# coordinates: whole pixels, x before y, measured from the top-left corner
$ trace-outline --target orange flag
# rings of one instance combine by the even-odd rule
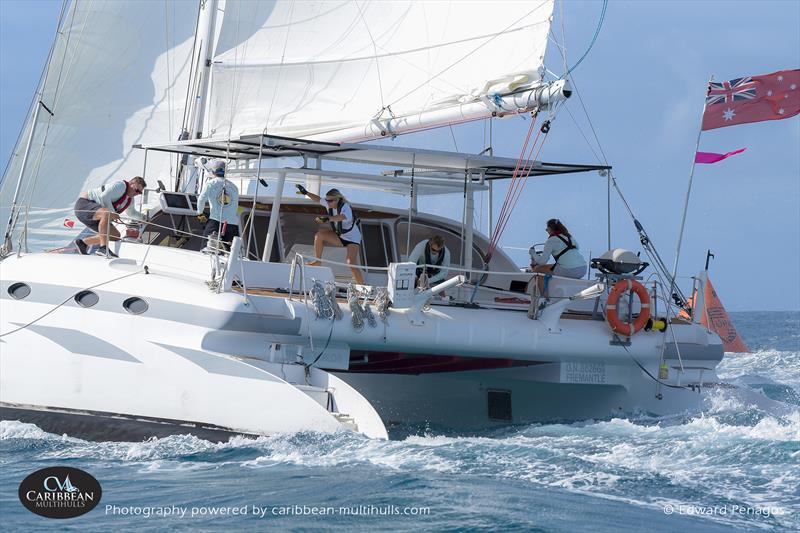
[[[702,310],[701,321],[702,325],[714,332],[721,338],[725,352],[748,353],[749,349],[735,328],[719,298],[710,280],[706,277],[704,296],[704,309]],[[689,305],[694,305],[694,298],[689,298]],[[681,311],[680,315],[689,318],[685,312]]]

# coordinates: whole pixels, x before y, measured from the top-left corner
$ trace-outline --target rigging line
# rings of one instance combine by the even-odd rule
[[[561,32],[563,44],[561,48],[561,56],[562,54],[564,72],[568,72],[568,66],[566,54],[566,40],[565,23],[564,4],[565,0],[561,0],[559,3],[560,7],[560,14]]]
[[[528,155],[527,161],[530,161],[530,166],[523,167],[521,174],[523,174],[519,180],[520,184],[518,186],[507,216],[503,222],[500,232],[504,232],[506,227],[523,191],[528,178],[532,172],[535,161],[538,157],[549,134],[545,132],[545,135],[542,139],[535,156],[531,157],[536,146],[536,141],[534,142]],[[537,141],[539,136],[537,133]]]
[[[53,95],[52,109],[56,111],[58,99],[60,92],[61,83],[65,68],[65,64],[69,63],[69,67],[65,70],[69,71],[73,61],[77,54],[70,57],[71,61],[66,61],[67,53],[72,36],[72,30],[74,23],[77,8],[73,8],[70,24],[70,30],[67,34],[66,41],[64,45],[64,52],[60,66]],[[34,194],[41,160],[46,144],[53,116],[52,112],[47,114],[45,131],[42,139],[36,166],[33,175],[33,179],[27,183],[23,197],[27,198],[27,203],[31,202]],[[88,9],[78,39],[83,35],[88,17]],[[39,102],[43,105],[45,87],[44,84],[39,96]],[[48,66],[48,73],[45,77],[45,86],[49,75],[49,64]],[[32,124],[32,128],[36,125]]]
[[[514,182],[515,182],[521,161],[525,154],[535,123],[535,115],[531,121],[527,135],[514,169],[509,187],[506,192],[505,198],[498,216],[498,223],[503,217],[507,208],[508,199],[509,199]],[[492,237],[491,235],[489,252],[490,254],[499,239],[496,226]]]
[[[568,107],[565,108],[570,117],[590,150],[598,163],[603,163],[603,159],[600,157],[583,131],[583,130]]]
[[[44,88],[50,64],[61,29],[68,0],[62,0],[62,5],[53,39],[43,68],[40,75],[37,85],[37,91],[35,91],[29,103],[27,110],[26,117],[19,131],[18,135],[11,153],[5,164],[2,175],[0,177],[0,186],[2,186],[14,158],[20,147],[20,143],[23,138],[26,128],[27,122],[27,118],[31,116],[34,110],[34,106],[38,104],[40,97],[39,93]]]
[[[56,110],[58,105],[58,100],[61,93],[61,83],[64,73],[66,64],[66,71],[69,72],[79,56],[81,52],[80,48],[76,49],[74,54],[70,56],[68,61],[66,60],[70,42],[72,37],[72,29],[74,26],[75,14],[78,8],[74,8],[73,13],[72,20],[70,24],[70,30],[68,33],[64,48],[64,54],[56,83],[51,109]],[[81,25],[81,30],[78,36],[78,43],[80,44],[81,40],[88,25],[89,10],[87,9],[84,19]]]
[[[168,120],[168,128],[170,137],[173,132],[173,124],[174,116],[172,102],[172,83],[170,58],[171,54],[169,23],[169,5],[168,0],[164,0],[164,20],[165,28],[166,62],[167,81],[166,93],[168,104],[167,112]],[[173,157],[168,157],[169,165],[169,175],[173,177]]]
[[[361,6],[357,0],[353,0],[359,12],[359,15],[366,29],[372,43],[378,81],[382,109],[386,109],[384,101],[384,97],[380,67],[378,59],[378,48],[368,24],[366,23]]]
[[[451,135],[454,145],[456,153],[457,152],[459,151],[455,135],[453,129],[452,124],[448,124],[448,125]]]
[[[641,370],[648,376],[653,380],[659,384],[669,388],[690,390],[694,391],[694,387],[688,386],[676,385],[672,385],[662,381],[657,378],[650,373],[633,355],[624,344],[622,346],[630,357]]]
[[[197,61],[194,60],[194,51],[197,50],[199,54],[200,50],[197,49],[198,34],[200,18],[203,7],[203,2],[198,2],[198,10],[195,24],[193,45],[192,46],[192,51],[189,55],[190,61],[190,69],[187,81],[187,89],[184,101],[184,107],[182,121],[182,132],[188,130],[187,114],[191,108],[190,100],[193,92],[192,89],[195,82],[194,78],[196,74],[195,70],[195,66],[199,64],[199,56]]]
[[[431,80],[437,78],[481,49],[500,36],[506,33],[517,24],[548,3],[543,1],[542,3],[516,20],[500,31],[491,36],[483,43],[479,45],[465,55],[449,65],[439,72],[426,80],[421,84],[415,87],[390,103],[389,106],[395,105],[400,101],[404,99],[413,93],[429,84]]]
[[[63,301],[39,317],[15,329],[5,333],[0,334],[0,338],[17,332],[27,328],[49,315],[73,299],[78,292],[87,291],[129,277],[140,274],[144,271],[137,271],[129,273],[83,289],[72,294]]]
[[[592,39],[587,49],[577,62],[568,70],[565,73],[563,77],[565,78],[580,65],[581,62],[585,59],[595,43],[602,27],[604,20],[608,3],[608,0],[603,0],[603,5],[599,19],[598,24]]]
[[[269,123],[276,96],[282,80],[286,51],[288,47],[288,43],[292,22],[294,6],[294,2],[290,2],[288,16],[288,22],[286,26],[286,31],[278,74],[274,90],[273,90],[270,104],[265,122],[264,128],[262,133],[264,134],[268,133]]]
[[[608,160],[600,142],[596,131],[589,115],[586,107],[582,98],[579,90],[578,90],[574,76],[573,76],[570,81],[580,103],[588,122],[591,129],[599,150],[602,155],[604,163],[609,166]]]

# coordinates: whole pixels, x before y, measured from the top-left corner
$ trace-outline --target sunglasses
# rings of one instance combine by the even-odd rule
[[[328,203],[336,202],[338,200],[335,198],[325,198],[325,201]]]

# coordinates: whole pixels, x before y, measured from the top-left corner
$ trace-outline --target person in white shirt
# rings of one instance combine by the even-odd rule
[[[546,225],[546,231],[549,236],[546,242],[541,256],[531,254],[531,266],[533,272],[551,274],[556,276],[579,279],[585,275],[587,268],[587,263],[579,251],[578,243],[559,219],[549,219]],[[543,289],[543,276],[537,276],[540,289]],[[551,255],[556,261],[552,264],[545,264]]]
[[[312,266],[321,264],[320,259],[326,244],[338,247],[342,246],[346,248],[347,260],[356,283],[363,284],[364,280],[361,270],[353,265],[358,265],[359,251],[362,239],[360,227],[360,220],[354,216],[352,208],[343,195],[336,189],[330,189],[323,198],[306,190],[302,185],[296,184],[298,193],[303,195],[318,203],[327,209],[328,215],[316,217],[315,221],[319,224],[330,224],[330,229],[323,227],[318,230],[314,239],[315,261],[308,263]]]
[[[432,285],[444,280],[446,277],[451,258],[450,252],[444,244],[444,238],[440,235],[434,235],[430,239],[421,241],[413,249],[407,260],[421,266],[417,268],[416,275],[418,279],[424,271],[428,278],[428,283]]]
[[[220,240],[229,244],[235,236],[239,236],[239,191],[235,184],[225,178],[226,161],[219,159],[211,160],[205,167],[213,177],[207,180],[198,198],[197,207],[197,214],[201,220],[205,217],[204,212],[206,201],[210,207],[210,213],[203,232],[203,237],[207,237],[216,231]]]
[[[111,222],[119,222],[121,213],[126,212],[133,218],[144,220],[144,215],[133,206],[133,199],[142,193],[146,187],[146,181],[141,177],[137,176],[128,181],[122,180],[95,188],[81,194],[74,206],[74,212],[79,221],[98,234],[82,239],[76,239],[75,243],[80,253],[86,256],[88,248],[94,245],[99,245],[99,249],[94,253],[103,256],[117,257],[115,253],[107,249],[109,240],[120,240],[120,234]]]

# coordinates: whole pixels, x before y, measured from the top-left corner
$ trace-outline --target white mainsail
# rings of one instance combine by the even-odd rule
[[[213,65],[209,127],[205,128],[208,136],[221,137],[267,132],[274,135],[332,140],[361,140],[381,135],[380,120],[413,116],[478,104],[478,112],[471,112],[471,120],[510,111],[497,108],[498,97],[539,85],[553,9],[553,0],[473,2],[467,1],[357,1],[281,0],[258,2],[245,0],[228,0],[220,5],[224,11]],[[456,121],[457,112],[443,112],[440,125]]]
[[[47,108],[40,108],[17,203],[30,205],[28,220],[29,233],[28,244],[33,249],[64,244],[65,239],[64,218],[73,218],[71,207],[81,192],[105,183],[142,174],[144,153],[131,147],[136,143],[164,142],[176,139],[181,130],[198,8],[198,2],[122,2],[115,0],[73,1],[66,13],[50,59],[40,99]],[[3,178],[0,194],[0,216],[5,230],[33,118],[32,111]],[[148,154],[147,177],[150,186],[158,179],[168,183],[175,171],[175,160],[160,154]],[[77,223],[74,232],[81,230]]]

